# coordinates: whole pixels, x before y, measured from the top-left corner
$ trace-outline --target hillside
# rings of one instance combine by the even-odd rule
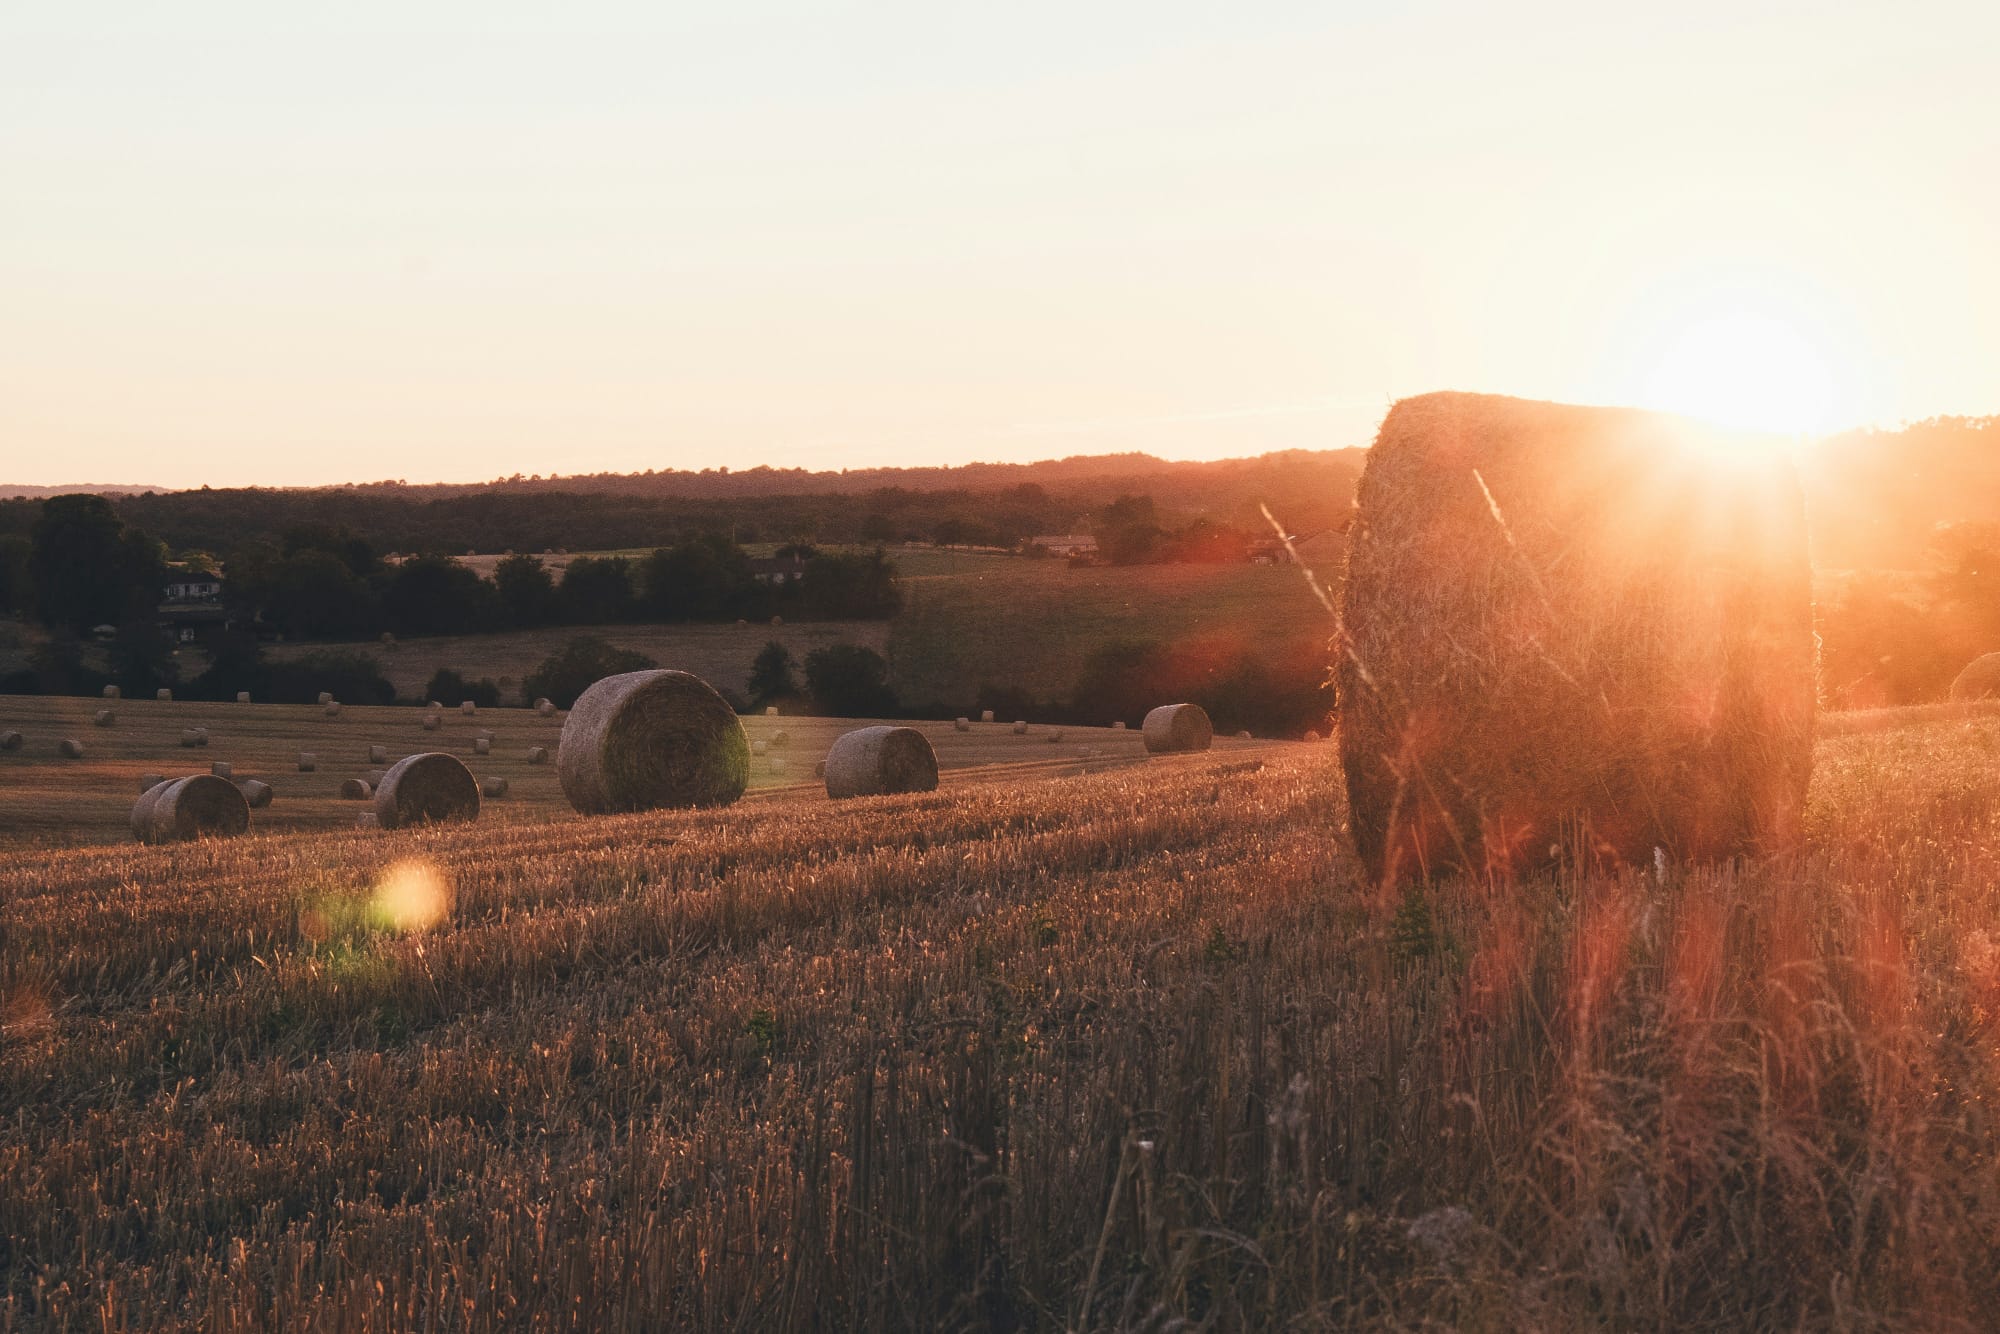
[[[22,853],[0,867],[0,1130],[0,1325],[178,1327],[1090,1328],[1183,1322],[1229,1327],[1982,1327],[2000,1298],[1994,1014],[2000,1013],[2000,807],[1986,773],[2000,724],[1991,714],[1830,736],[1822,743],[1805,856],[1773,866],[1534,881],[1504,895],[1464,881],[1391,897],[1354,882],[1331,750],[1183,757],[1090,776],[849,803],[773,800],[727,810],[377,835],[314,833],[181,848]]]

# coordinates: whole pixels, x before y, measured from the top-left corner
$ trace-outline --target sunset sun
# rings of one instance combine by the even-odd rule
[[[1661,329],[1636,373],[1635,397],[1646,406],[1682,413],[1726,429],[1794,435],[1826,432],[1846,425],[1851,406],[1852,382],[1818,333],[1796,315],[1746,304],[1728,304],[1681,314]]]

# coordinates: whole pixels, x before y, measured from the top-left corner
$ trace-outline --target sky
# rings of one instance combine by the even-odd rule
[[[1136,449],[1178,459],[1365,444],[1396,398],[1446,388],[1662,407],[1793,434],[2000,409],[2000,6],[1981,4],[1557,3],[850,3],[365,0],[313,7],[213,0],[90,4],[0,0],[0,482],[278,485],[760,465],[826,468],[1035,459]]]

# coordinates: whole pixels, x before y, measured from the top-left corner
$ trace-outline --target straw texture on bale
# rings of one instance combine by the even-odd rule
[[[166,781],[165,775],[156,774],[145,774],[138,781],[138,791],[142,794]]]
[[[408,756],[390,768],[374,792],[374,809],[382,828],[391,830],[421,823],[476,819],[480,810],[480,786],[466,766],[454,756],[435,752]]]
[[[254,779],[245,779],[238,785],[250,809],[263,809],[269,806],[275,792],[270,784]]]
[[[116,700],[120,698],[122,693],[120,687],[115,684],[107,684],[102,689],[102,698],[110,700]]]
[[[1148,753],[1163,753],[1201,751],[1209,749],[1213,738],[1213,728],[1208,715],[1199,705],[1184,703],[1157,706],[1146,714],[1142,727],[1144,744]]]
[[[22,748],[24,741],[23,733],[13,730],[0,732],[0,751],[16,751]]]
[[[503,776],[489,776],[480,780],[480,790],[483,796],[489,798],[498,798],[506,796],[509,789],[509,781]]]
[[[781,729],[774,732],[769,739],[769,745],[771,749],[783,749],[788,748],[791,742],[791,737],[788,731]]]
[[[250,807],[243,794],[232,782],[210,775],[194,775],[159,784],[140,796],[132,811],[132,831],[139,842],[155,844],[186,841],[204,837],[230,837],[246,833],[250,824]]]
[[[232,777],[233,769],[231,762],[223,761],[212,761],[210,769],[210,773],[215,776],[227,778]]]
[[[1972,701],[2000,695],[2000,652],[1984,654],[1970,663],[1952,681],[1947,694],[1952,701]]]
[[[531,746],[526,753],[526,762],[532,765],[540,765],[546,763],[548,756],[547,746]]]
[[[814,777],[823,779],[826,772],[826,761],[822,759],[815,762],[814,769]]]
[[[1302,740],[1308,743],[1315,743],[1321,740],[1319,733],[1314,730],[1308,729],[1304,734]]]
[[[317,767],[316,753],[302,752],[298,755],[297,766],[297,771],[303,773],[315,772]]]
[[[357,814],[356,821],[356,828],[373,830],[381,827],[377,814],[372,810],[365,810]]]
[[[173,698],[171,688],[162,688],[156,689],[156,701],[163,702],[170,702]]]
[[[94,726],[107,727],[114,726],[116,722],[116,716],[113,710],[107,709],[101,709],[96,711],[93,717]]]
[[[825,780],[828,797],[841,798],[934,790],[938,784],[938,764],[929,740],[917,729],[905,726],[877,725],[845,733],[834,742],[825,760]]]
[[[768,745],[766,741],[762,739],[756,739],[751,742],[751,753],[755,756],[760,756],[765,755],[768,749]]]
[[[1061,729],[1055,729],[1047,734],[1047,740],[1052,744],[1060,743],[1064,740],[1065,732]]]
[[[1235,735],[1237,739],[1253,739],[1250,730],[1244,729],[1238,731]]]
[[[329,717],[338,717],[342,711],[342,706],[338,701],[325,704],[323,711],[324,716]]]
[[[316,695],[316,703],[322,706],[330,704],[334,702],[334,698],[330,692],[322,691]]]
[[[58,752],[62,757],[70,759],[81,759],[84,752],[81,743],[72,738],[63,738],[58,745]]]
[[[735,801],[748,785],[749,742],[732,708],[711,686],[692,674],[663,668],[612,675],[595,683],[578,698],[565,721],[557,750],[558,777],[565,795],[580,813],[602,813],[680,806],[711,806]]]
[[[1385,420],[1363,471],[1349,543],[1343,636],[1336,681],[1351,833],[1364,867],[1378,881],[1457,868],[1508,875],[1567,855],[1645,863],[1658,847],[1678,861],[1770,852],[1796,842],[1810,773],[1818,682],[1803,498],[1785,453],[1757,441],[1719,436],[1680,418],[1629,410],[1572,407],[1482,395],[1436,394],[1397,403]]]
[[[367,782],[372,789],[379,788],[386,775],[386,769],[378,768],[363,772],[362,780]]]
[[[339,790],[339,798],[346,800],[367,800],[373,793],[373,787],[363,779],[351,778],[342,781]]]

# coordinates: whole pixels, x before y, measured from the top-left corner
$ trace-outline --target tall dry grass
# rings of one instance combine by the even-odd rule
[[[1823,744],[1805,854],[1763,867],[1545,879],[1507,890],[1465,879],[1390,898],[1365,891],[1337,841],[1339,774],[1328,750],[1260,764],[1215,754],[1028,787],[370,837],[290,837],[18,857],[0,872],[0,1326],[273,1328],[1237,1328],[1428,1325],[1519,1328],[1986,1327],[2000,1306],[2000,844],[1990,772],[2000,720],[1836,736]]]

